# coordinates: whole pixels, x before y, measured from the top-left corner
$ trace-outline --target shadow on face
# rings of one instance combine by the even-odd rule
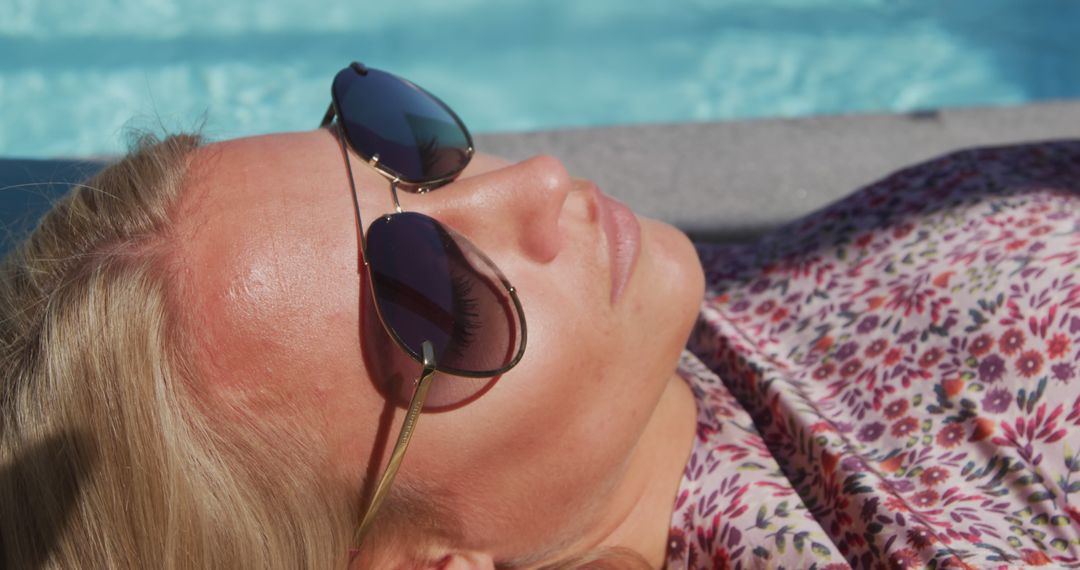
[[[379,320],[369,286],[364,285],[360,292],[361,317],[360,321],[363,357],[372,382],[377,391],[393,406],[407,409],[421,372],[422,366],[393,341]],[[469,378],[436,373],[424,407],[424,413],[439,413],[458,409],[476,400],[494,387],[500,377],[484,378]]]

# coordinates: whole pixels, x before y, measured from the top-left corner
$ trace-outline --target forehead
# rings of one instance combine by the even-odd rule
[[[314,375],[313,361],[324,361],[327,354],[358,355],[359,282],[356,227],[342,155],[333,137],[323,130],[228,141],[201,148],[194,158],[178,221],[179,248],[195,317],[205,351],[217,373],[209,388],[234,398],[288,398],[289,386],[265,389],[278,378],[290,378],[302,370]],[[350,368],[355,375],[360,359],[338,359],[336,366]],[[321,362],[317,368],[328,375],[343,373]],[[311,377],[309,389],[319,390],[321,380]],[[251,382],[260,382],[259,390],[248,390]]]

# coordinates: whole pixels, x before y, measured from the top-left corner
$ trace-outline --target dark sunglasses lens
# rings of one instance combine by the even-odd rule
[[[471,373],[499,373],[516,357],[521,347],[521,317],[500,274],[493,264],[465,239],[426,216],[412,211],[379,218],[371,226],[367,235],[367,259],[371,268],[373,296],[383,321],[413,356],[419,358],[424,340],[432,342],[438,367],[444,370]]]
[[[468,134],[463,124],[444,103],[414,84],[388,73],[369,68],[364,76],[351,67],[341,70],[334,79],[332,93],[346,137],[357,151],[369,159],[378,156],[379,164],[391,170],[408,182],[424,182],[449,177],[461,171],[470,159]]]

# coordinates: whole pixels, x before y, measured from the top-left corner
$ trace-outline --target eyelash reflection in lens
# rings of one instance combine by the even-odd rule
[[[433,171],[440,157],[439,153],[440,146],[437,135],[432,137],[418,144],[418,152],[420,157],[421,167],[425,173]]]
[[[452,282],[454,303],[453,312],[454,320],[451,350],[459,356],[463,356],[464,351],[472,344],[477,330],[480,326],[480,316],[476,309],[478,304],[478,298],[472,295],[473,280],[469,276],[461,275],[453,275]]]

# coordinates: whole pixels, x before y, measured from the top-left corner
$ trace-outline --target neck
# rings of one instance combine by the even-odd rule
[[[666,549],[672,511],[685,466],[693,445],[697,417],[696,406],[692,393],[684,380],[674,374],[669,380],[664,392],[629,463],[622,487],[613,505],[626,513],[612,530],[599,542],[599,546],[626,547],[642,555],[653,568],[662,568],[666,557]]]

